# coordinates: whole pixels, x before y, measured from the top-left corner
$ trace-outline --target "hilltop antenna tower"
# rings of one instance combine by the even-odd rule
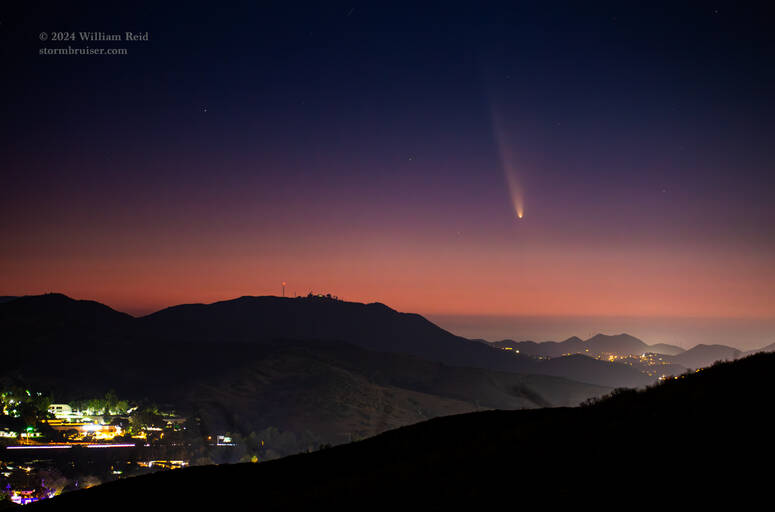
[[[284,280],[282,283],[282,297],[285,297],[285,293],[286,283]]]

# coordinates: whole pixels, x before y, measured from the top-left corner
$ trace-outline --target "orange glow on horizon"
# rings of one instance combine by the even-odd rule
[[[248,295],[276,295],[276,275],[292,273],[295,288],[288,291],[290,296],[329,292],[352,302],[382,302],[397,310],[424,314],[715,317],[774,317],[775,279],[765,256],[755,262],[730,252],[719,261],[707,255],[669,251],[566,249],[551,247],[506,246],[474,249],[430,248],[422,240],[399,247],[389,242],[322,244],[306,252],[291,248],[284,252],[238,256],[236,250],[215,260],[215,255],[189,250],[184,257],[176,254],[156,258],[155,253],[129,255],[108,263],[95,258],[74,258],[43,266],[32,260],[17,260],[7,264],[0,294],[34,294],[58,291],[79,299],[94,299],[131,314],[145,314],[175,304],[198,302],[208,303]]]

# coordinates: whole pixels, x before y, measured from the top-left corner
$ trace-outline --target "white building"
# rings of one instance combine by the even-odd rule
[[[48,412],[54,415],[58,419],[69,419],[73,416],[73,412],[71,406],[67,404],[51,404],[48,408]]]

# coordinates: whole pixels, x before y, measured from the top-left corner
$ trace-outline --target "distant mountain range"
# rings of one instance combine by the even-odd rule
[[[192,510],[241,509],[258,504],[265,509],[303,509],[330,502],[347,511],[376,503],[382,508],[451,509],[512,500],[546,507],[565,506],[599,506],[602,499],[618,508],[642,501],[650,508],[717,503],[721,499],[753,504],[769,500],[770,474],[758,463],[769,460],[774,453],[767,440],[771,435],[769,417],[775,354],[761,354],[723,364],[640,391],[626,390],[586,407],[512,411],[491,411],[444,417],[393,430],[367,440],[259,464],[224,465],[182,469],[126,479],[57,497],[38,506],[92,511],[118,503],[135,509],[147,506],[151,495],[154,507]],[[692,489],[679,502],[670,491]]]
[[[610,335],[598,334],[586,340],[577,337],[573,337],[561,342],[548,341],[539,343],[532,341],[515,342],[510,339],[492,343],[499,348],[509,347],[523,354],[535,356],[558,357],[571,354],[603,354],[640,355],[648,352],[667,355],[676,355],[685,351],[680,347],[664,344],[648,345],[638,338],[623,333],[616,335]]]
[[[775,352],[775,343],[759,349],[744,352],[726,345],[698,345],[688,350],[676,346],[665,344],[649,345],[635,337],[623,333],[616,335],[598,334],[586,340],[574,336],[562,342],[548,341],[544,342],[503,340],[504,341],[492,342],[492,346],[502,349],[508,349],[528,356],[555,358],[576,354],[588,355],[592,357],[615,355],[622,357],[627,356],[640,356],[646,354],[658,354],[664,363],[685,369],[694,369],[707,367],[718,361],[726,361],[761,352]]]

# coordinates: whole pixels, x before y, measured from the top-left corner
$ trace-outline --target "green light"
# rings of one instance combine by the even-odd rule
[[[27,432],[32,432],[34,431],[34,427],[32,426],[27,426],[26,429]]]

